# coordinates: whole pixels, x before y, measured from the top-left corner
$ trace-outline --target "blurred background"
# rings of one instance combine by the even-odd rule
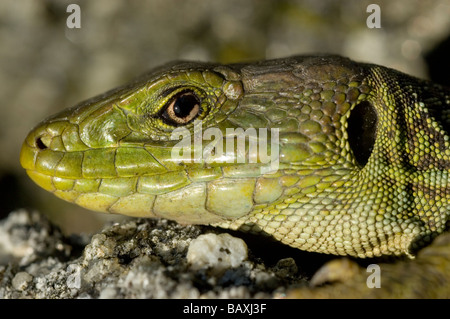
[[[385,65],[413,75],[450,85],[450,0],[414,0],[378,1],[348,0],[344,1],[326,0],[273,0],[153,0],[149,1],[101,0],[92,1],[32,0],[0,0],[0,220],[13,210],[21,208],[36,209],[46,214],[68,234],[76,232],[93,232],[99,229],[105,221],[116,220],[120,217],[86,211],[72,204],[66,203],[36,186],[26,175],[19,163],[20,146],[28,131],[41,120],[51,114],[124,83],[152,68],[168,61],[183,59],[221,62],[226,63],[288,56],[298,54],[321,52],[341,54],[355,60]],[[72,2],[81,7],[81,29],[70,29],[66,27],[67,7]],[[381,9],[381,29],[369,29],[365,23],[369,15],[366,10],[370,3],[377,3]]]

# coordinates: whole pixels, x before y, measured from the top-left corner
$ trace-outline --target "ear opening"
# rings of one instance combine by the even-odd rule
[[[375,143],[378,119],[376,111],[373,105],[367,101],[363,101],[355,106],[350,113],[347,124],[347,131],[349,144],[352,151],[358,164],[363,167],[366,165],[371,154]]]

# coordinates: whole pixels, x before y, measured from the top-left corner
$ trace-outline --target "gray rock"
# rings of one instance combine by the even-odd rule
[[[192,241],[187,252],[187,260],[194,269],[199,269],[208,267],[219,273],[230,268],[235,268],[241,265],[243,261],[248,258],[248,251],[247,246],[243,240],[225,233],[220,235],[212,234],[207,234],[201,235]]]
[[[17,290],[25,290],[29,283],[32,281],[33,277],[29,274],[25,272],[18,272],[14,277],[12,280],[12,286]]]
[[[221,230],[199,226],[182,226],[166,220],[137,219],[108,226],[102,231],[90,237],[66,237],[40,213],[21,210],[12,213],[0,223],[0,298],[269,298],[283,296],[289,288],[306,284],[306,280],[299,275],[293,258],[281,260],[272,267],[266,265],[250,251],[248,258],[244,258],[247,251],[241,251],[245,245],[240,240],[229,235],[214,235]],[[220,264],[221,272],[209,263],[197,263],[195,267],[186,259],[191,242],[204,233],[209,233],[208,237],[221,241],[225,240],[238,243],[237,264],[226,262]],[[230,253],[235,254],[231,248]]]

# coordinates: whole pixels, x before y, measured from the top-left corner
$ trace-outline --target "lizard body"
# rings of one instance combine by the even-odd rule
[[[289,58],[252,63],[223,65],[208,63],[181,62],[170,64],[146,74],[132,83],[101,95],[46,119],[29,133],[22,147],[21,164],[36,183],[61,198],[93,210],[143,217],[163,217],[183,223],[209,224],[256,233],[262,233],[291,246],[308,251],[363,257],[386,255],[410,255],[445,230],[450,210],[449,159],[450,91],[444,87],[377,65],[357,63],[339,56],[298,56]],[[202,138],[200,151],[193,143],[183,144],[183,152],[190,160],[182,160],[173,153],[188,131],[190,143]],[[257,151],[265,147],[277,164],[275,168]],[[239,145],[239,129],[247,135]],[[252,140],[257,142],[257,148],[252,147]]]

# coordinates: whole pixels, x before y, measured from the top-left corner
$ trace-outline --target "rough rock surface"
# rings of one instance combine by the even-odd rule
[[[241,261],[246,253],[238,243],[238,249],[230,249],[225,240],[231,238],[231,242],[240,240],[227,235],[215,235],[212,228],[197,226],[183,226],[164,220],[137,219],[107,227],[101,232],[90,237],[76,237],[66,238],[38,212],[16,211],[0,223],[0,260],[3,264],[0,268],[0,298],[241,298],[282,296],[288,288],[306,282],[298,273],[294,259],[282,259],[272,267],[266,267],[261,260],[250,256],[247,260]],[[226,254],[236,254],[235,257],[208,263],[191,265],[186,258],[190,243],[205,231],[211,232],[208,236],[209,245],[224,245],[224,249],[218,248]]]
[[[423,249],[414,260],[358,260],[301,252],[276,243],[272,244],[262,237],[246,238],[245,242],[223,230],[202,226],[182,226],[166,220],[134,219],[105,227],[103,231],[92,236],[65,236],[40,213],[20,210],[11,213],[6,219],[0,221],[0,299],[9,298],[281,298],[285,297],[302,298],[450,298],[450,233],[442,234],[430,246]],[[381,271],[380,288],[368,288],[368,266],[375,263]]]

